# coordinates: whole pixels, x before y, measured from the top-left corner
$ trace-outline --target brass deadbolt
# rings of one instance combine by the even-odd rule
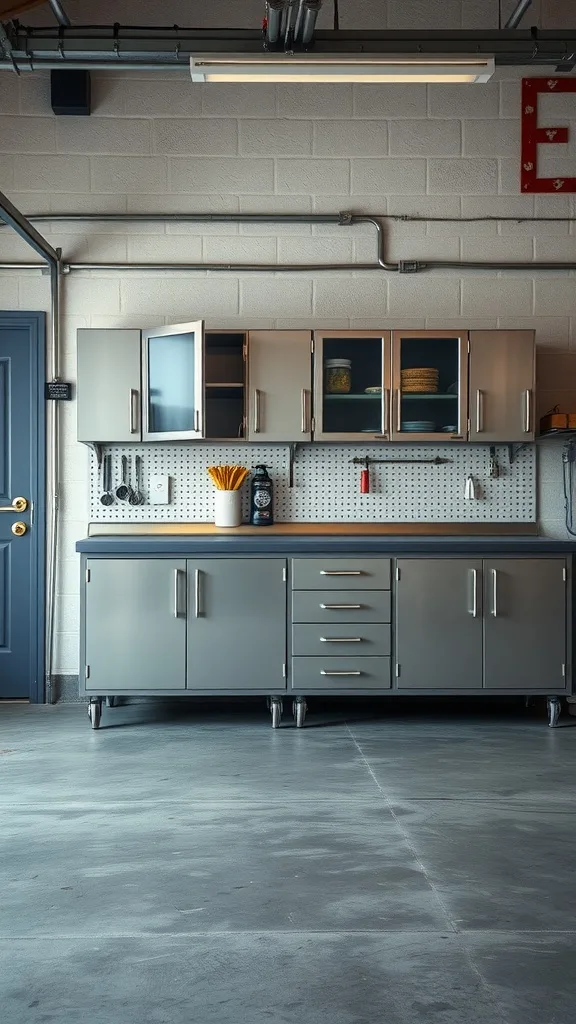
[[[23,536],[27,531],[27,525],[21,521],[17,521],[12,525],[11,529],[12,533],[16,536]]]
[[[26,498],[22,497],[15,497],[12,502],[12,507],[16,512],[21,513],[27,510],[28,506],[28,502]]]

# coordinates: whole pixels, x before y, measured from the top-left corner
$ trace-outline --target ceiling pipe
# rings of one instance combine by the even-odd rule
[[[50,6],[60,26],[67,27],[71,27],[71,21],[59,0],[48,0]]]
[[[519,1],[507,20],[505,24],[505,29],[516,29],[525,14],[532,4],[532,0],[519,0]]]

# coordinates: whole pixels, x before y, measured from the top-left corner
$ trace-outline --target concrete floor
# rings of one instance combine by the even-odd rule
[[[104,711],[102,730],[91,732],[84,708],[0,705],[0,1017],[3,1024],[165,1024],[569,1024],[576,1014],[576,922],[573,907],[576,864],[576,720],[568,718],[553,732],[538,712],[435,708],[375,706],[312,713],[306,730],[295,731],[287,714],[281,731],[272,731],[261,703],[229,710],[183,705],[138,704]]]

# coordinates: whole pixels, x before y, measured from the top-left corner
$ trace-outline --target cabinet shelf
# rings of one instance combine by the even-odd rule
[[[348,393],[344,394],[325,394],[324,398],[331,401],[346,400],[381,400],[382,396],[381,393],[372,394],[358,393]]]
[[[458,400],[458,394],[446,393],[406,393],[402,392],[402,401],[425,400],[427,401],[432,400]]]

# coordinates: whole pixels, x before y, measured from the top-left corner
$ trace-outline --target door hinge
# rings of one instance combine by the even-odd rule
[[[287,668],[286,663],[283,663],[282,668],[282,674],[283,678],[286,678],[287,672]]]
[[[565,663],[562,663],[561,669],[561,673],[564,678],[566,675],[566,667]]]
[[[397,582],[400,581],[401,576],[401,572],[400,567],[397,566],[395,572],[395,578]]]
[[[90,568],[86,568],[85,575],[85,583],[89,583],[91,579],[91,572]]]
[[[566,567],[563,567],[562,574],[563,572],[563,581],[566,582],[567,578],[567,572]]]
[[[401,667],[399,663],[396,663],[396,668],[395,670],[396,678],[399,678],[401,674]]]
[[[87,663],[85,666],[85,677],[87,680],[90,676],[90,667]]]
[[[282,570],[282,578],[283,582],[286,582],[287,580],[287,568],[284,566]]]

